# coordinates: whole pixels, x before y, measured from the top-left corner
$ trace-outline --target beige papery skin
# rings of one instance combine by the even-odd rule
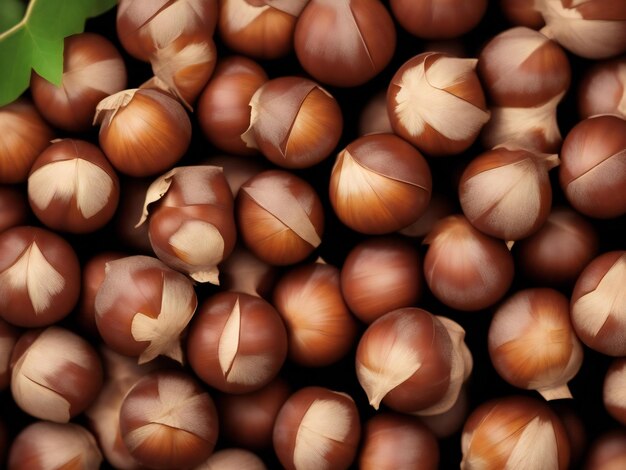
[[[570,320],[568,299],[564,295],[553,289],[538,288],[523,290],[515,294],[500,306],[493,318],[490,326],[488,344],[492,363],[502,378],[517,387],[538,391],[547,400],[573,398],[567,384],[576,375],[582,364],[583,358],[582,346],[575,333]]]
[[[525,397],[511,396],[490,401],[478,407],[469,417],[464,427],[461,442],[463,457],[460,468],[466,470],[564,470],[568,468],[570,457],[570,447],[566,432],[560,420],[545,403]]]
[[[621,0],[540,0],[538,6],[546,23],[541,32],[575,54],[590,59],[599,59],[615,56],[626,51],[626,3]]]
[[[218,266],[233,250],[236,238],[232,194],[221,168],[207,165],[190,167],[177,167],[158,178],[152,183],[147,192],[142,216],[137,227],[149,220],[149,233],[151,245],[156,255],[170,267],[187,274],[196,281],[219,285],[219,273]]]
[[[474,142],[482,128],[490,120],[490,113],[487,109],[484,94],[476,72],[477,59],[465,59],[450,57],[440,53],[429,52],[415,56],[402,65],[391,80],[388,91],[388,111],[394,132],[414,145],[420,150],[432,156],[442,156],[455,154],[464,151]]]
[[[253,453],[247,450],[235,448],[227,448],[214,453],[202,464],[196,467],[194,470],[266,470],[267,468],[261,459]]]
[[[7,469],[12,470],[20,470],[24,469],[35,470],[68,469],[99,469],[103,459],[96,441],[91,433],[81,426],[72,423],[62,424],[43,421],[38,421],[24,429],[15,439],[10,451]]]
[[[156,258],[141,256],[133,256],[106,263],[105,278],[96,296],[95,306],[97,327],[106,344],[115,351],[126,355],[138,357],[138,364],[148,362],[160,355],[164,355],[182,363],[183,357],[180,339],[197,306],[197,299],[191,281],[182,274],[172,270]]]

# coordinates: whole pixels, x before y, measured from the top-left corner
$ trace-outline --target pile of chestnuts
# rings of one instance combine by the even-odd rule
[[[29,91],[0,109],[0,467],[16,470],[90,469],[333,470],[349,469],[600,470],[626,467],[626,0],[120,0],[115,9],[87,23],[87,32],[65,38],[63,83],[57,87],[33,72]]]

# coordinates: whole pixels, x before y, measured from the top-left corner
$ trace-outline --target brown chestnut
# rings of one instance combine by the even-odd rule
[[[318,262],[295,268],[284,274],[275,286],[273,298],[273,303],[285,323],[288,333],[289,359],[298,364],[310,367],[326,366],[339,360],[346,355],[352,346],[356,335],[356,323],[343,299],[340,288],[340,273],[336,267],[324,263]]]
[[[341,271],[341,290],[346,303],[353,314],[362,321],[369,324],[384,314],[399,308],[413,306],[420,297],[422,279],[420,258],[417,250],[412,244],[400,238],[385,237],[383,238],[372,238],[358,244],[349,252]]]
[[[100,358],[94,348],[84,339],[66,329],[52,326],[44,330],[30,330],[23,334],[14,346],[11,358],[11,389],[12,397],[20,408],[34,417],[65,424],[73,417],[85,410],[97,397],[103,382],[103,372]]]
[[[232,393],[247,393],[261,388],[270,382],[276,376],[283,364],[287,354],[287,333],[279,315],[269,303],[258,297],[242,293],[222,292],[207,299],[200,307],[190,328],[187,346],[187,355],[192,369],[204,382],[221,391]]]
[[[63,238],[45,229],[19,225],[0,234],[0,316],[9,323],[25,327],[36,327],[49,325],[67,316],[77,303],[80,289],[80,268],[78,259],[73,249]]]
[[[247,247],[260,259],[274,265],[289,265],[303,260],[308,256],[320,245],[324,227],[324,215],[321,201],[312,186],[302,179],[286,171],[268,170],[258,174],[246,182],[239,191],[236,211],[239,233]]]
[[[55,140],[34,162],[28,178],[28,195],[30,206],[37,218],[47,226],[55,230],[77,233],[89,233],[101,228],[112,219],[118,204],[119,196],[119,180],[111,165],[98,147],[85,141],[71,139]]]
[[[120,428],[122,438],[132,456],[142,465],[156,469],[187,468],[199,465],[211,455],[217,439],[218,431],[218,419],[214,403],[209,394],[189,375],[178,371],[161,371],[146,375],[133,386],[125,396],[120,411]]]
[[[355,458],[361,431],[358,411],[352,398],[346,394],[333,391],[320,387],[306,387],[293,394],[282,407],[276,419],[273,434],[274,449],[281,463],[286,470],[306,469],[331,470],[341,470],[349,468]]]

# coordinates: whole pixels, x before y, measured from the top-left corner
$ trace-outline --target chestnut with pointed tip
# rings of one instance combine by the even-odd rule
[[[53,326],[42,330],[29,330],[21,336],[15,345],[11,357],[11,394],[18,406],[27,413],[37,418],[60,423],[65,423],[83,411],[96,399],[103,382],[103,372],[100,358],[94,348],[84,339],[66,329]]]
[[[346,303],[353,314],[362,321],[368,324],[385,314],[395,309],[414,305],[420,297],[422,278],[419,253],[413,245],[401,238],[393,237],[369,238],[356,245],[348,254],[341,271],[341,290]]]
[[[395,133],[430,156],[442,156],[460,153],[471,146],[490,117],[482,87],[475,70],[478,59],[466,59],[452,57],[436,52],[426,52],[411,58],[402,65],[392,78],[388,89],[387,100],[388,111],[392,127]]]
[[[488,341],[489,352],[493,366],[503,379],[514,386],[525,389],[536,390],[547,400],[573,398],[567,384],[578,372],[583,362],[583,348],[573,329],[569,314],[569,303],[567,298],[556,290],[544,288],[522,290],[513,295],[500,306],[493,317],[489,328]]]
[[[211,36],[215,28],[218,17],[218,0],[155,0],[148,2],[137,2],[133,0],[120,0],[117,10],[116,27],[118,37],[125,50],[132,56],[143,61],[149,61],[157,46],[181,37],[186,38],[201,32]]]
[[[279,77],[266,82],[255,92],[250,101],[250,126],[241,137],[248,147],[258,148],[272,163],[285,168],[308,168],[327,158],[337,145],[342,134],[343,122],[341,109],[333,96],[315,82],[302,77]]]
[[[600,255],[588,264],[579,277],[574,288],[571,299],[570,308],[571,319],[576,333],[582,342],[591,348],[604,354],[612,356],[626,356],[626,342],[622,341],[626,333],[626,298],[624,294],[624,285],[626,285],[626,251],[613,251]]]
[[[150,186],[147,192],[142,216],[137,225],[140,226],[148,220],[150,242],[155,254],[170,267],[187,274],[195,281],[219,284],[218,273],[218,264],[229,256],[235,246],[236,234],[232,194],[221,168],[207,165],[177,167],[158,178]]]
[[[402,27],[417,37],[431,39],[449,39],[458,37],[470,31],[478,25],[487,10],[488,0],[449,0],[442,2],[438,0],[391,0],[390,4],[394,17]]]
[[[472,367],[472,357],[463,341],[464,331],[458,324],[444,317],[437,317],[424,310],[416,308],[403,308],[388,313],[379,318],[370,325],[360,339],[356,353],[356,372],[358,380],[368,397],[369,403],[377,410],[381,403],[396,411],[427,415],[440,414],[451,408],[456,401],[463,382],[467,379]]]
[[[156,90],[146,89],[132,89],[119,92],[104,99],[97,105],[93,124],[100,124],[99,139],[100,146],[113,166],[119,171],[134,177],[151,176],[170,169],[183,155],[188,149],[191,138],[191,123],[182,105],[169,95]]]
[[[187,342],[187,356],[192,369],[204,382],[221,391],[231,393],[247,393],[260,389],[276,377],[284,362],[287,355],[287,333],[278,313],[269,303],[258,297],[242,293],[222,292],[210,297],[201,305],[191,325]]]
[[[459,186],[459,197],[462,209],[468,220],[479,230],[489,235],[508,241],[524,238],[534,233],[542,226],[549,215],[552,201],[552,192],[548,172],[560,163],[557,154],[542,154],[513,146],[503,145],[480,155],[471,161],[462,174]]]
[[[569,203],[578,211],[589,216],[599,218],[614,218],[626,213],[626,192],[622,190],[626,184],[626,120],[610,115],[600,115],[581,121],[570,131],[565,139],[561,152],[561,165],[559,173],[560,184]]]
[[[273,434],[274,449],[281,463],[286,470],[308,469],[327,470],[339,470],[348,469],[355,459],[361,432],[360,420],[357,408],[353,400],[349,395],[320,387],[305,387],[292,395],[282,407],[276,419]]]
[[[433,433],[416,418],[390,413],[382,413],[376,415],[365,423],[363,431],[363,441],[358,460],[360,470],[391,470],[415,468],[422,470],[437,470],[439,463],[439,448],[438,443]]]
[[[169,268],[158,259],[145,256],[131,256],[106,263],[105,277],[97,293],[95,301],[96,324],[101,337],[110,348],[122,354],[138,357],[139,364],[151,361],[161,354],[183,363],[183,354],[181,343],[181,336],[192,317],[197,305],[197,298],[191,282],[187,277]]]
[[[463,457],[460,470],[497,470],[505,468],[524,468],[530,470],[541,470],[545,469],[564,470],[568,468],[570,457],[570,446],[564,427],[556,415],[545,403],[527,397],[511,396],[489,401],[479,406],[469,417],[464,427],[461,442]]]
[[[507,30],[493,37],[482,50],[479,56],[477,70],[487,93],[495,105],[503,107],[530,107],[540,105],[567,91],[571,80],[571,72],[569,62],[565,53],[559,45],[538,32],[526,27],[516,27]]]
[[[97,105],[101,100],[126,88],[127,80],[126,69],[122,57],[113,44],[103,36],[91,33],[82,33],[66,37],[63,46],[63,73],[61,82],[58,87],[33,71],[31,77],[30,88],[34,103],[44,118],[57,128],[72,132],[85,131],[90,129]]]
[[[55,230],[76,233],[91,233],[107,224],[114,216],[118,203],[120,190],[118,177],[107,159],[98,147],[86,141],[71,139],[61,139],[53,142],[34,162],[28,178],[28,196],[31,209],[38,219],[48,227]]]
[[[245,244],[259,259],[274,265],[287,265],[296,263],[305,259],[320,245],[324,227],[324,219],[323,206],[313,187],[304,180],[288,172],[279,170],[269,170],[260,173],[248,180],[241,188],[237,197],[236,215],[238,224],[239,233]]]
[[[259,64],[247,58],[240,56],[230,56],[219,60],[211,79],[200,96],[196,110],[201,130],[210,142],[223,151],[237,155],[253,155],[257,153],[257,149],[246,145],[240,136],[248,129],[250,122],[250,110],[249,103],[256,90],[268,80],[267,74]]]
[[[309,0],[296,25],[294,44],[296,54],[303,69],[320,82],[334,86],[351,87],[364,84],[381,72],[391,60],[396,48],[396,32],[392,17],[380,0]]]
[[[484,309],[496,303],[509,289],[514,277],[514,265],[512,256],[504,241],[486,235],[474,228],[463,215],[451,215],[438,221],[423,242],[429,247],[424,259],[424,277],[432,293],[443,303],[458,310],[468,311]]]
[[[345,356],[353,345],[357,331],[356,322],[345,303],[340,288],[340,272],[336,267],[320,262],[297,267],[285,273],[275,286],[273,297],[273,303],[284,322],[288,332],[288,356],[291,361],[309,367],[322,367],[336,362]]]
[[[212,454],[218,435],[218,417],[212,398],[191,376],[181,371],[157,371],[145,376],[134,385],[125,396],[120,411],[120,429],[122,438],[130,453],[140,464],[154,469],[187,468],[199,465]]]
[[[102,455],[92,434],[83,427],[73,423],[62,424],[44,421],[37,421],[25,428],[18,434],[11,446],[7,464],[8,470],[21,470],[27,468],[31,470],[44,470],[68,468],[95,469],[100,468],[103,460]]]
[[[293,49],[293,38],[297,20],[308,0],[220,0],[218,30],[223,43],[236,52],[260,59],[276,59],[286,55]]]
[[[31,328],[50,325],[67,316],[77,303],[80,289],[80,268],[77,256],[70,244],[53,232],[39,228],[27,226],[18,226],[0,233],[0,317],[13,325]]]
[[[599,114],[613,114],[626,120],[626,58],[622,57],[617,59],[599,62],[590,67],[584,74],[578,90],[578,108],[580,116],[584,119]]]
[[[220,423],[220,433],[230,442],[249,449],[258,450],[269,448],[272,443],[272,434],[275,421],[280,409],[291,394],[291,387],[284,379],[277,378],[259,390],[250,393],[240,394],[223,393],[216,396],[216,400]]]
[[[16,226],[23,225],[27,220],[29,214],[29,210],[26,196],[20,188],[4,185],[0,187],[0,232]]]
[[[586,219],[571,209],[563,207],[553,209],[541,229],[531,236],[516,243],[513,248],[516,264],[528,277],[537,282],[550,285],[570,283],[574,282],[587,264],[591,261],[598,251],[599,240],[595,229]]]
[[[41,116],[31,101],[25,98],[21,98],[0,108],[0,126],[5,134],[11,136],[10,140],[4,139],[3,144],[0,148],[0,183],[20,183],[26,181],[31,167],[34,161],[47,146],[54,137],[54,133]]]
[[[351,229],[368,234],[380,234],[389,233],[403,228],[415,222],[424,212],[429,204],[432,187],[431,172],[425,159],[418,151],[405,141],[392,134],[375,134],[358,138],[339,153],[331,173],[329,191],[330,202],[339,219]]]

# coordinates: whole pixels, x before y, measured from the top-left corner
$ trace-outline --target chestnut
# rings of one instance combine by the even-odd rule
[[[288,172],[279,170],[269,170],[260,173],[250,179],[241,187],[237,199],[236,215],[238,224],[239,234],[248,248],[261,260],[274,265],[289,265],[303,260],[308,256],[320,245],[324,227],[324,215],[321,201],[312,186],[302,179]]]
[[[115,351],[126,355],[138,357],[139,364],[151,361],[161,354],[182,363],[183,355],[180,339],[183,331],[191,319],[197,305],[197,298],[191,281],[183,275],[169,268],[159,260],[145,256],[131,256],[108,262],[105,268],[105,278],[97,292],[95,301],[96,323],[99,332],[105,343]]]
[[[220,421],[220,434],[231,442],[243,447],[256,450],[260,450],[270,447],[272,443],[272,434],[276,417],[282,406],[291,394],[291,389],[287,382],[281,378],[277,378],[259,390],[244,394],[229,394],[223,393],[216,396],[217,407]]]
[[[156,255],[169,266],[187,274],[196,281],[219,284],[217,265],[231,253],[235,245],[236,235],[232,194],[221,168],[207,165],[176,167],[154,181],[147,191],[143,215],[138,226],[149,220],[149,234],[151,245]]]
[[[48,146],[54,135],[52,130],[46,123],[30,100],[21,98],[0,108],[0,126],[5,134],[13,137],[9,140],[5,140],[0,148],[0,183],[20,183],[26,181],[30,169],[37,156]]]
[[[179,371],[160,371],[146,375],[129,390],[124,399],[120,411],[120,429],[122,438],[130,453],[140,464],[154,469],[187,468],[199,465],[211,455],[217,439],[218,431],[218,420],[215,406],[211,397],[191,376]]]
[[[626,58],[622,57],[617,59],[599,62],[590,67],[585,73],[579,87],[578,94],[578,106],[580,117],[586,118],[599,114],[613,114],[626,120]]]
[[[438,221],[422,242],[429,247],[424,259],[424,277],[432,293],[445,304],[458,310],[470,311],[484,309],[496,303],[508,290],[513,280],[514,274],[513,258],[504,242],[484,234],[473,227],[463,215],[451,215]]]
[[[569,62],[565,53],[558,44],[546,38],[543,34],[526,27],[516,27],[507,30],[493,37],[482,50],[479,56],[477,71],[492,102],[497,106],[525,108],[540,105],[567,91],[571,80],[571,72]],[[550,76],[549,80],[543,79]]]
[[[192,369],[204,382],[221,391],[232,393],[245,393],[257,390],[269,383],[277,374],[282,366],[287,354],[287,333],[279,315],[269,303],[258,297],[242,293],[222,292],[208,298],[200,307],[190,327],[187,345],[187,355]]]
[[[579,277],[574,288],[571,299],[570,308],[571,319],[576,333],[582,342],[591,348],[604,354],[612,356],[626,356],[626,344],[623,340],[625,334],[624,323],[626,316],[626,298],[624,294],[624,279],[626,279],[626,251],[613,251],[600,255],[588,264]]]
[[[127,82],[126,69],[122,57],[113,44],[103,36],[91,33],[83,33],[65,37],[63,49],[63,77],[58,87],[36,73],[32,72],[30,88],[34,103],[43,117],[56,127],[68,131],[85,131],[90,128],[97,105],[101,100],[124,89]]]
[[[102,463],[102,455],[92,434],[80,425],[72,423],[62,424],[44,421],[38,421],[24,428],[17,436],[11,446],[7,464],[8,470],[20,470],[28,468],[30,470],[43,470],[67,468],[98,469]]]
[[[258,88],[268,80],[267,74],[259,64],[247,58],[239,56],[231,56],[219,60],[211,79],[200,96],[196,110],[201,130],[209,141],[221,150],[237,155],[253,155],[257,153],[257,149],[246,145],[241,136],[250,125],[250,111],[249,102]]]
[[[357,325],[342,297],[340,286],[340,272],[336,267],[320,262],[297,267],[284,274],[274,288],[273,303],[286,325],[288,336],[288,358],[298,364],[310,367],[326,366],[336,362],[345,356],[352,346],[356,335]]]
[[[622,424],[626,424],[626,401],[624,401],[623,392],[626,386],[626,358],[618,358],[613,361],[606,374],[603,386],[603,401],[606,409],[610,415]]]
[[[529,237],[519,241],[514,245],[514,249],[516,265],[531,279],[542,284],[560,284],[573,283],[587,264],[592,260],[598,250],[598,236],[593,226],[583,217],[571,209],[563,207],[553,209],[541,229]]]
[[[248,147],[258,148],[272,163],[285,168],[306,168],[314,165],[327,158],[337,145],[342,134],[343,120],[340,107],[333,96],[313,81],[299,77],[281,77],[266,82],[255,92],[250,101],[250,126],[241,137]]]
[[[518,396],[510,396],[489,401],[479,406],[469,417],[464,427],[461,442],[463,457],[461,464],[461,470],[493,470],[507,468],[524,468],[530,470],[552,469],[567,470],[570,459],[570,445],[564,428],[558,417],[546,404],[534,399]]]
[[[542,154],[513,146],[503,145],[480,155],[470,162],[461,176],[459,187],[459,199],[464,213],[470,222],[481,231],[489,235],[509,241],[524,238],[537,231],[543,224],[549,215],[552,199],[552,194],[548,171],[559,164],[558,154]]]
[[[375,134],[358,138],[339,153],[331,173],[329,190],[330,202],[336,214],[343,223],[352,229],[367,234],[380,234],[389,233],[403,228],[415,222],[424,212],[429,203],[432,186],[431,172],[423,156],[407,142],[392,134]]]
[[[481,20],[487,9],[488,0],[450,0],[443,2],[435,0],[391,0],[390,5],[394,16],[401,26],[414,35],[422,38],[435,39],[448,39],[458,37],[472,30]]]
[[[210,36],[214,33],[218,17],[218,0],[192,0],[188,1],[166,0],[160,0],[153,2],[137,2],[133,0],[120,0],[117,11],[116,28],[118,37],[125,50],[132,56],[140,60],[149,61],[158,46],[180,37],[187,38],[201,32]]]
[[[372,406],[376,409],[383,403],[395,411],[427,415],[441,414],[451,408],[456,401],[462,385],[472,370],[472,357],[464,342],[464,331],[459,325],[447,318],[435,316],[424,310],[416,308],[405,308],[392,311],[374,321],[366,330],[359,342],[356,354],[356,371],[358,380],[365,391]]]
[[[411,58],[401,66],[392,78],[388,89],[387,100],[388,111],[392,127],[395,133],[430,156],[443,156],[459,153],[467,149],[476,139],[482,127],[490,118],[481,84],[475,71],[477,60],[448,57],[444,54],[435,52],[427,52]]]
[[[561,152],[561,164],[559,176],[561,186],[570,204],[578,211],[589,216],[599,218],[614,218],[626,213],[626,194],[622,189],[626,183],[626,120],[610,115],[600,115],[581,121],[571,130],[565,139]]]
[[[293,47],[293,37],[297,19],[308,0],[273,1],[237,0],[219,0],[220,6],[218,28],[222,41],[230,48],[236,52],[260,59],[275,59],[287,55]]]
[[[326,84],[343,87],[351,87],[366,83],[384,69],[393,57],[396,45],[396,32],[392,18],[382,2],[378,0],[309,0],[304,10],[297,21],[294,39],[295,52],[302,67],[315,79]]]
[[[175,99],[160,91],[148,89],[133,89],[120,92],[103,99],[97,106],[93,124],[100,124],[99,141],[102,149],[111,163],[118,171],[134,177],[151,176],[170,169],[183,155],[188,149],[191,138],[191,123],[183,107]]]
[[[556,290],[543,288],[521,290],[505,301],[497,310],[493,317],[489,328],[488,339],[489,354],[496,370],[503,379],[517,387],[538,391],[546,400],[573,398],[567,384],[576,375],[582,364],[583,358],[582,346],[573,329],[569,314],[569,303],[567,298]]]
[[[8,387],[10,380],[10,362],[13,349],[21,333],[18,329],[1,319],[0,320],[0,391],[5,389]]]
[[[356,456],[361,430],[358,411],[352,398],[346,394],[319,387],[305,387],[292,395],[282,407],[276,419],[273,434],[274,449],[281,463],[286,470],[306,469],[331,470],[340,470],[349,468]]]
[[[18,188],[9,186],[0,186],[0,232],[19,225],[23,225],[28,218],[29,212],[25,194]]]
[[[267,468],[261,459],[252,452],[241,449],[230,448],[228,449],[223,449],[213,454],[203,463],[193,469],[195,470],[267,470]]]
[[[439,462],[439,450],[438,443],[433,433],[416,418],[390,413],[382,413],[376,415],[365,423],[363,431],[363,441],[359,456],[359,468],[363,470],[391,470],[417,468],[425,470],[437,470]]]
[[[0,233],[0,317],[14,325],[26,327],[36,327],[49,325],[58,321],[67,316],[77,303],[80,289],[80,268],[78,259],[72,247],[61,237],[45,229],[27,226],[19,226]]]
[[[119,198],[119,180],[111,165],[98,147],[85,141],[71,139],[55,140],[34,162],[28,178],[28,195],[30,206],[37,218],[47,226],[55,230],[77,233],[93,232],[103,226],[111,220],[117,207]]]
[[[401,238],[389,237],[368,239],[356,245],[348,254],[341,271],[341,290],[346,303],[352,313],[362,321],[369,324],[384,314],[395,309],[415,305],[421,293],[421,266],[419,254],[414,246]]]
[[[102,385],[103,377],[101,361],[97,353],[87,341],[66,329],[53,326],[42,330],[29,330],[21,336],[15,345],[11,357],[11,389],[12,397],[20,408],[34,417],[65,424],[73,417],[85,410],[95,399]]]

